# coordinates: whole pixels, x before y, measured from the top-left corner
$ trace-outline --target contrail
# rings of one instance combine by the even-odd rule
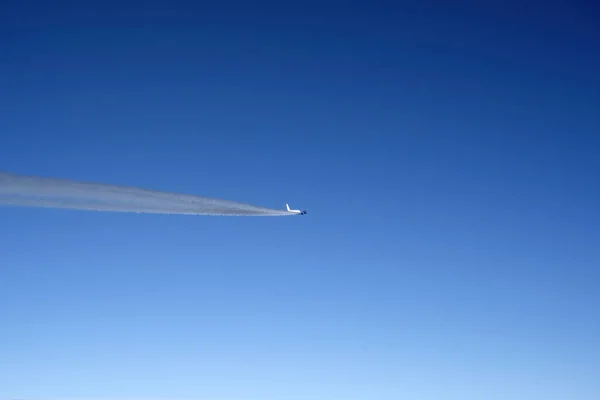
[[[20,175],[9,173],[0,172],[0,205],[73,209],[84,210],[141,213],[233,216],[286,216],[295,215],[284,210],[272,209],[239,202],[205,197],[137,188],[136,187],[72,181],[72,180]]]

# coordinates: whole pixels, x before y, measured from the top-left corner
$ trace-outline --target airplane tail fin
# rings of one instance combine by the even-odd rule
[[[289,206],[290,205],[286,204],[287,211],[291,211]]]

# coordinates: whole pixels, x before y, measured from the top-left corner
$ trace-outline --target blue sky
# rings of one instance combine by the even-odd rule
[[[358,399],[596,399],[600,397],[599,242],[600,67],[598,13],[591,4],[554,3],[541,9],[525,5],[451,6],[443,2],[372,3],[338,2],[226,2],[210,6],[185,2],[34,2],[6,1],[0,5],[0,109],[0,170],[153,188],[249,202],[265,206],[309,208],[303,218],[230,218],[120,214],[0,207],[0,398],[51,399]]]

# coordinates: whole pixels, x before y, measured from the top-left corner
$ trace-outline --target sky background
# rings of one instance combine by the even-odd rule
[[[129,185],[236,200],[276,208],[308,208],[308,216],[293,218],[235,218],[121,214],[26,208],[0,208],[0,398],[35,400],[91,399],[338,400],[600,399],[600,51],[599,8],[592,3],[556,2],[539,7],[512,2],[474,2],[451,6],[449,2],[219,2],[206,7],[199,2],[5,1],[0,3],[0,171]]]

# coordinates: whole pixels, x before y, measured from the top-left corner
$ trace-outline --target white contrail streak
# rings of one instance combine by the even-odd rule
[[[143,189],[134,187],[95,183],[80,182],[62,179],[18,175],[0,172],[0,205],[74,209],[83,210],[142,213],[205,215],[236,216],[283,216],[296,215],[283,210],[266,208],[238,202],[190,195]]]

